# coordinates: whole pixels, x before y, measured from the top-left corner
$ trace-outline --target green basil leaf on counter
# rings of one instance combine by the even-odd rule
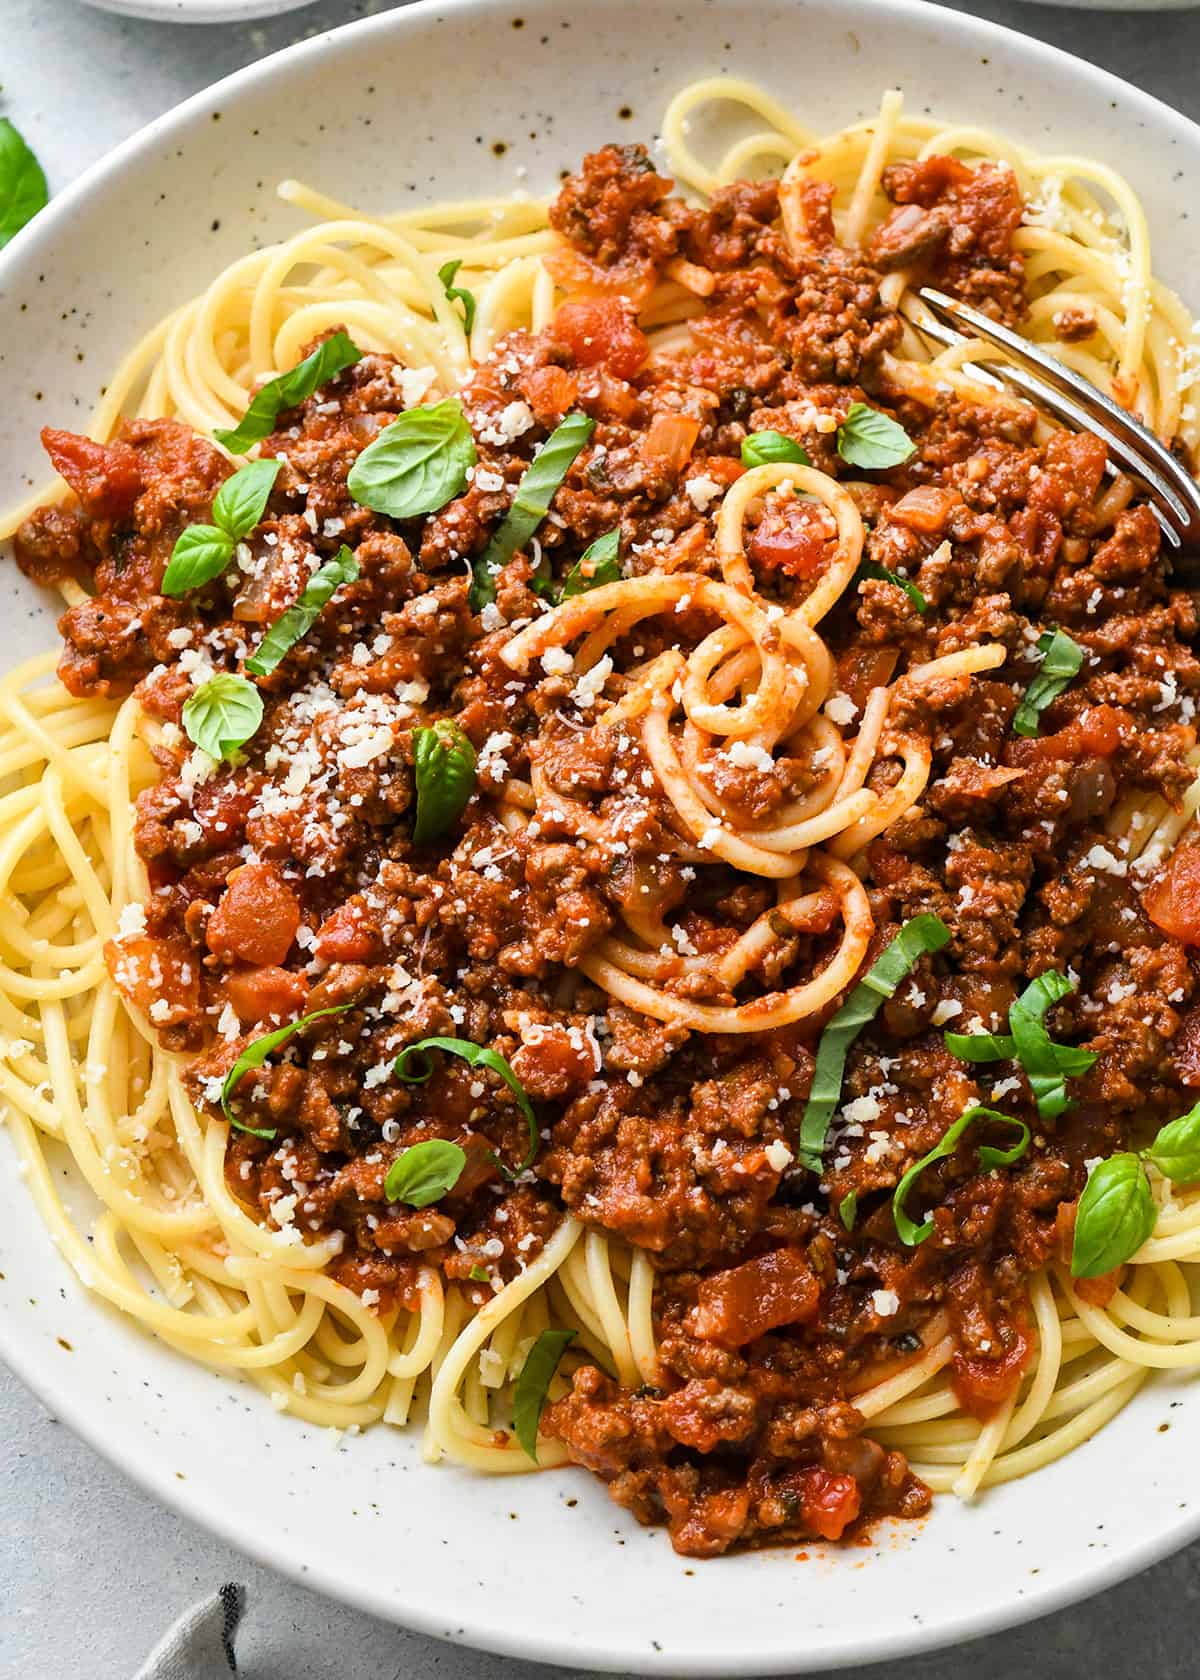
[[[4,247],[48,202],[49,194],[45,175],[36,157],[22,136],[8,118],[0,118],[0,248]]]

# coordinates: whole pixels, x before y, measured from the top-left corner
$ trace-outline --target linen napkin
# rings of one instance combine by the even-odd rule
[[[228,1583],[186,1611],[169,1630],[138,1671],[133,1680],[226,1680],[227,1675],[238,1672],[233,1642],[244,1605],[244,1589],[236,1583]]]

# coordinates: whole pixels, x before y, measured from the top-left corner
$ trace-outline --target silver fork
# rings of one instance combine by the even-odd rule
[[[1093,433],[1106,443],[1109,473],[1124,472],[1139,483],[1172,551],[1169,561],[1176,581],[1188,587],[1200,587],[1200,485],[1154,434],[1086,379],[1053,356],[966,304],[928,286],[917,292],[935,320],[912,323],[925,335],[944,346],[959,345],[967,334],[996,346],[1006,357],[971,363],[996,382],[1012,387],[1073,431]]]

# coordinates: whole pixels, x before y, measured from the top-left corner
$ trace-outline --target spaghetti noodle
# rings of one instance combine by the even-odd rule
[[[1200,1365],[1189,1269],[1200,1262],[1200,1193],[1151,1172],[1155,1233],[1100,1284],[1070,1277],[1070,1222],[1087,1162],[1132,1135],[1102,1115],[1106,1092],[1144,1076],[1160,1108],[1188,1104],[1161,1071],[1192,993],[1176,892],[1133,975],[1053,929],[1126,912],[1174,854],[1200,803],[1186,612],[1169,604],[1135,491],[974,369],[991,345],[930,351],[916,285],[926,272],[1022,325],[1186,453],[1196,447],[1191,317],[1154,274],[1137,195],[1105,164],[1033,152],[975,128],[908,116],[892,92],[875,118],[821,138],[749,83],[723,78],[687,87],[665,113],[663,142],[675,179],[704,202],[670,210],[647,159],[611,148],[558,201],[474,201],[376,219],[291,181],[279,190],[313,225],[234,264],[135,346],[109,385],[90,432],[117,453],[53,445],[86,517],[65,536],[41,493],[0,525],[33,575],[60,583],[68,605],[65,687],[43,657],[0,683],[0,1087],[30,1189],[56,1243],[86,1286],[188,1357],[253,1380],[280,1410],[338,1430],[424,1417],[425,1456],[504,1473],[533,1467],[510,1425],[512,1389],[543,1331],[573,1331],[537,1462],[586,1462],[690,1552],[799,1533],[837,1538],[861,1513],[920,1510],[923,1486],[966,1495],[1047,1464],[1097,1431],[1154,1371]],[[1036,1138],[1014,1213],[969,1172],[942,1181],[945,1219],[923,1257],[900,1250],[886,1200],[903,1172],[979,1096],[1032,1111],[1024,1067],[984,1087],[939,1049],[900,1087],[888,1077],[916,1036],[959,1018],[994,1036],[1020,971],[1006,957],[1028,933],[1041,967],[1089,962],[1072,1027],[1118,1070]],[[122,419],[176,420],[206,437],[238,423],[255,390],[337,327],[365,354],[346,383],[316,391],[266,451],[283,463],[267,528],[239,535],[232,610],[198,619],[158,594],[164,557],[144,519],[128,546],[166,616],[148,617],[116,553],[132,513],[113,488],[121,468],[188,487],[184,521],[208,507],[229,463]],[[876,1045],[843,1101],[816,1180],[794,1162],[795,1127],[821,1030],[905,909],[937,908],[974,963],[950,978],[928,961],[889,1005],[895,1058]],[[424,529],[346,510],[346,437],[458,392],[474,433],[472,477]],[[262,681],[270,727],[245,769],[191,751],[178,725],[183,698],[246,658],[252,638],[344,537],[361,569],[279,673]],[[453,705],[478,757],[475,799],[431,866],[390,845],[413,791],[404,743],[451,695],[413,654],[461,667]],[[462,578],[561,414],[578,401],[601,425],[538,534],[496,578],[471,631]],[[1070,618],[1098,671],[1041,742],[1008,744],[1002,699],[1030,678],[1031,621]],[[482,1022],[538,1104],[542,1154],[533,1174],[515,1170],[521,1121],[510,1091],[447,1061],[427,1086],[400,1088],[388,1065],[403,1045],[477,1042]],[[447,1202],[399,1214],[381,1189],[388,1165],[425,1133],[461,1139],[468,1168]],[[278,955],[218,926],[241,868],[297,918]],[[843,442],[850,402],[902,415],[919,453],[857,467]],[[220,1082],[257,1032],[322,1010],[327,1018],[223,1099]],[[624,564],[572,591],[557,574],[615,505]],[[66,1210],[53,1170],[63,1149],[97,1205],[91,1232]],[[718,105],[742,130],[710,165],[696,147]],[[1127,1009],[1136,987],[1154,991],[1156,1059]],[[1146,589],[1128,611],[1154,627],[1145,657],[1108,596]],[[1021,836],[1045,828],[1028,861],[988,801],[1011,796]],[[791,440],[782,457],[742,468],[746,436]],[[1067,807],[1064,829],[1014,786],[1024,778]],[[965,757],[954,740],[969,708],[990,722]],[[655,1083],[690,1036],[687,1087]],[[953,856],[984,848],[986,871],[955,882]],[[792,1384],[768,1403],[762,1345]],[[1031,585],[1019,610],[1006,580],[1017,552]],[[841,1327],[817,1354],[817,1294]],[[920,860],[948,832],[945,881]],[[649,1084],[666,1118],[631,1106]],[[519,693],[527,738],[504,716]]]

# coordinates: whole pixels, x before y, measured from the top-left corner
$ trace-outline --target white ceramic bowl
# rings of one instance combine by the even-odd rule
[[[1033,1478],[990,1493],[973,1509],[942,1500],[927,1523],[883,1531],[871,1552],[763,1552],[700,1565],[674,1556],[660,1531],[643,1531],[581,1472],[508,1481],[422,1467],[414,1441],[384,1427],[339,1445],[137,1334],[82,1291],[54,1251],[0,1143],[0,1350],[57,1414],[156,1495],[267,1563],[348,1602],[436,1635],[580,1669],[721,1676],[799,1672],[878,1659],[969,1637],[1048,1611],[1146,1565],[1200,1532],[1200,1456],[1185,1445],[1200,1433],[1200,1385],[1153,1386],[1093,1443]],[[651,135],[668,96],[689,77],[724,67],[756,78],[826,129],[874,111],[880,91],[902,74],[911,106],[1012,130],[1032,142],[1091,152],[1123,168],[1142,192],[1157,237],[1159,270],[1197,300],[1200,222],[1178,216],[1200,189],[1200,129],[1095,68],[961,14],[907,0],[619,0],[580,7],[576,0],[433,0],[307,41],[196,97],[119,148],[17,237],[0,260],[0,496],[7,501],[44,477],[38,426],[81,421],[119,355],[147,324],[200,287],[216,266],[298,225],[270,191],[277,178],[300,174],[341,199],[376,207],[490,191],[552,187],[558,169],[612,136]],[[9,569],[3,576],[6,660],[46,646],[53,636],[51,607]]]
[[[88,4],[110,12],[153,21],[210,24],[246,21],[280,14],[311,4],[314,0],[84,0]]]

